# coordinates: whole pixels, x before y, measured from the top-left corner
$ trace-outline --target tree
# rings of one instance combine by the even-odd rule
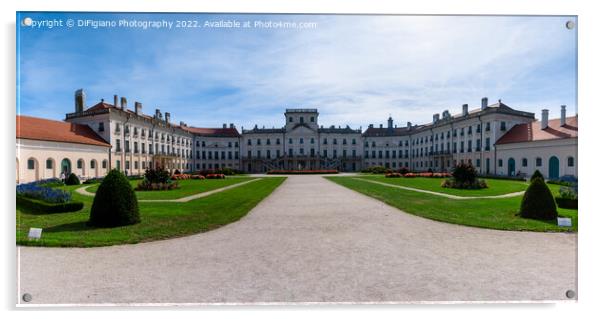
[[[532,180],[524,195],[521,203],[520,214],[521,217],[542,220],[553,220],[558,217],[555,200],[547,185],[541,177],[537,177]]]
[[[535,179],[539,177],[539,178],[543,179],[544,178],[542,174],[539,170],[535,170],[535,171],[532,176],[531,175],[530,182],[531,182]]]
[[[78,177],[73,173],[71,173],[67,178],[65,182],[66,185],[79,185],[80,183],[80,181]]]
[[[135,193],[130,184],[126,176],[122,173],[114,169],[104,178],[97,191],[92,206],[88,224],[92,226],[105,227],[114,227],[135,224],[140,222],[138,203]]]

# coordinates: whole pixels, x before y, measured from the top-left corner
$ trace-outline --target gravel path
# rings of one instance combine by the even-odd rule
[[[510,193],[499,195],[477,196],[460,196],[438,192],[431,191],[409,187],[405,186],[397,185],[376,181],[365,179],[357,178],[353,179],[381,185],[389,187],[397,188],[434,195],[458,200],[483,199],[507,198],[511,197],[522,196],[524,193],[524,191]]]
[[[159,303],[342,302],[375,302],[493,300],[566,300],[565,293],[568,289],[576,290],[576,256],[577,238],[575,234],[498,231],[467,227],[437,222],[404,213],[381,202],[338,185],[318,176],[290,176],[275,192],[239,221],[206,233],[175,239],[138,244],[96,248],[52,248],[20,247],[20,294],[29,293],[34,297],[31,303]]]
[[[241,186],[259,180],[259,178],[250,180],[234,184],[224,187],[205,192],[195,194],[188,196],[175,199],[168,199],[146,200],[139,200],[139,202],[187,202],[192,200],[201,198],[205,197],[227,190]],[[92,186],[91,184],[90,186],[82,187],[76,189],[75,191],[80,194],[86,196],[95,196],[95,193],[88,192],[87,188]]]

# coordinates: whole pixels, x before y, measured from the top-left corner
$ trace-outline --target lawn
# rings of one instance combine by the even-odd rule
[[[236,178],[216,179],[196,180],[190,179],[177,181],[181,188],[164,191],[136,191],[136,195],[139,200],[158,199],[175,199],[209,191],[231,185],[254,179],[249,177],[238,177]],[[94,193],[96,192],[100,184],[89,186],[86,191]],[[141,180],[133,180],[130,183],[134,189]]]
[[[425,177],[405,178],[386,178],[382,175],[377,176],[371,175],[373,176],[365,176],[357,177],[370,180],[408,187],[449,194],[459,196],[486,196],[499,195],[523,191],[529,186],[528,182],[494,179],[483,179],[487,182],[488,188],[476,190],[465,190],[440,187],[445,178],[429,178]]]
[[[130,244],[183,236],[208,231],[236,221],[244,216],[261,201],[275,190],[286,178],[280,177],[261,178],[260,180],[202,198],[183,203],[151,203],[139,202],[141,223],[134,225],[112,228],[95,228],[86,226],[89,215],[93,197],[85,196],[72,192],[74,200],[85,202],[85,207],[80,211],[71,213],[49,214],[39,214],[17,207],[17,244],[27,245],[77,247],[105,246],[120,244]],[[43,228],[42,240],[38,241],[30,241],[26,238],[29,227],[36,227]],[[214,181],[223,183],[222,187],[231,182],[227,179]],[[65,187],[72,191],[81,185]]]
[[[376,184],[350,177],[324,177],[329,180],[346,187],[384,202],[405,212],[419,216],[439,221],[477,227],[507,230],[552,231],[552,232],[577,231],[578,218],[576,210],[558,208],[559,216],[572,218],[573,228],[558,227],[555,221],[541,221],[521,218],[517,214],[523,196],[509,198],[491,199],[458,200]],[[558,194],[559,185],[548,185],[554,194]],[[523,184],[523,182],[515,181],[504,181],[514,183]]]

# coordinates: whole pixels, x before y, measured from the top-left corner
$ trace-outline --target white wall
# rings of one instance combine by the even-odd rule
[[[106,147],[92,145],[71,143],[45,141],[22,139],[16,139],[16,165],[17,183],[23,183],[55,177],[60,177],[61,171],[60,169],[62,160],[66,158],[71,162],[71,171],[81,178],[101,177],[107,174],[109,166],[108,163],[108,148]],[[34,159],[35,164],[34,169],[28,169],[27,163],[29,159]],[[46,163],[49,158],[53,162],[52,168],[47,168]],[[77,160],[83,160],[83,165],[81,169],[77,168]],[[103,160],[107,160],[107,168],[103,170],[102,165]],[[91,168],[91,160],[96,162],[95,168]]]
[[[508,144],[497,145],[497,159],[502,160],[503,166],[499,167],[497,160],[494,166],[498,175],[507,175],[508,171],[508,160],[512,157],[515,161],[515,168],[516,172],[526,173],[529,177],[537,168],[543,174],[545,178],[548,178],[549,164],[549,160],[552,156],[556,156],[559,160],[559,176],[568,175],[578,176],[577,165],[577,146],[578,138],[572,138],[568,139],[560,139]],[[569,168],[568,163],[568,157],[574,157],[574,166]],[[536,160],[539,156],[542,160],[542,166],[536,167]],[[527,159],[527,166],[523,168],[522,163],[523,158]]]

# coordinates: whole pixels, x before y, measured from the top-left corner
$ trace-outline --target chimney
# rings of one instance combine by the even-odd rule
[[[561,105],[561,113],[560,122],[560,126],[564,126],[566,123],[566,105]]]
[[[391,116],[388,118],[388,128],[391,129],[393,128],[393,120]]]
[[[155,111],[155,119],[161,119],[162,116],[161,115],[160,109],[157,108]]]
[[[449,118],[450,115],[448,110],[444,110],[442,114],[442,118],[445,119]]]
[[[437,112],[436,114],[433,114],[433,124],[439,121],[440,116]]]
[[[114,102],[113,104],[116,108],[118,105],[118,97],[119,96],[115,95],[114,96],[113,102]]]
[[[408,121],[407,124],[407,128],[410,129],[412,125],[412,123]]]
[[[383,127],[383,124],[380,124],[380,129],[384,128]]]
[[[485,110],[485,109],[488,105],[488,99],[487,97],[483,97],[481,100],[481,110]]]
[[[169,112],[165,112],[165,121],[166,123],[170,123],[170,114]]]
[[[233,123],[230,123],[230,127],[231,129],[235,128]]]
[[[75,111],[76,113],[80,113],[83,112],[85,105],[85,92],[82,90],[84,89],[79,89],[75,91]]]
[[[462,116],[467,116],[468,114],[468,104],[463,104],[462,107]]]
[[[373,124],[369,124],[369,128],[373,128],[374,127]]]
[[[227,124],[225,123],[223,123],[223,129],[226,129],[227,128]]]
[[[127,99],[125,97],[121,97],[121,109],[123,110],[127,109]]]
[[[542,131],[548,127],[548,120],[549,110],[545,109],[543,109],[542,111],[541,126]]]
[[[186,124],[182,121],[180,121],[180,127],[186,127]]]
[[[135,102],[135,114],[139,115],[141,112],[142,107],[142,103],[138,102]]]

